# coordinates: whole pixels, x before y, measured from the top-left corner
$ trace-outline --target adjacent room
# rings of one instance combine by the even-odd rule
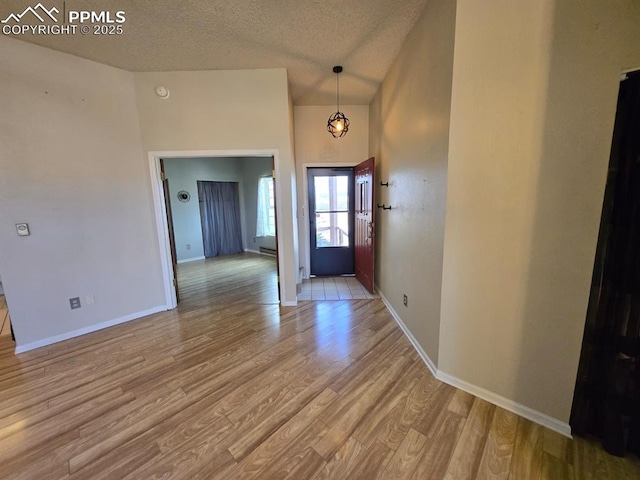
[[[5,0],[0,5],[0,264],[4,297],[0,298],[0,477],[15,479],[383,479],[640,479],[640,313],[636,278],[640,278],[637,250],[640,104],[640,3],[636,1],[417,0],[341,2],[223,0],[49,1]]]
[[[278,304],[279,300],[277,286],[275,204],[272,157],[215,157],[185,158],[175,157],[161,160],[166,185],[165,198],[170,200],[167,206],[167,232],[171,246],[172,262],[176,269],[178,299],[194,303],[235,303]]]

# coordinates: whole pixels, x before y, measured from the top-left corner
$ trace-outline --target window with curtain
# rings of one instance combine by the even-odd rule
[[[259,179],[258,188],[257,215],[256,237],[264,237],[275,236],[276,232],[275,219],[275,205],[273,181],[272,177],[263,177]]]

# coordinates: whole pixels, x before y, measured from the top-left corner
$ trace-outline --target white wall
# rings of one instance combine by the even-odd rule
[[[298,209],[298,229],[300,241],[300,253],[301,265],[306,266],[305,275],[308,279],[308,255],[309,249],[308,226],[306,186],[307,182],[305,164],[317,164],[321,165],[340,164],[356,165],[368,158],[369,122],[369,105],[343,105],[340,110],[350,119],[350,125],[348,133],[342,138],[336,139],[327,131],[326,127],[328,118],[335,112],[335,106],[294,106],[295,144],[297,179]]]
[[[283,213],[278,217],[279,227],[280,267],[281,283],[285,289],[282,301],[286,304],[296,304],[296,273],[298,268],[297,233],[295,222],[295,166],[290,131],[289,95],[286,72],[282,69],[265,70],[134,73],[144,151],[227,150],[277,149],[276,162],[277,190],[278,202]],[[171,93],[169,99],[163,100],[155,95],[155,88],[158,84],[168,87]]]
[[[246,245],[245,225],[246,219],[246,206],[244,201],[243,188],[242,159],[222,157],[205,158],[179,158],[165,159],[165,172],[169,183],[170,197],[177,257],[178,262],[204,256],[204,251],[201,220],[199,204],[197,181],[239,182],[239,197],[243,238],[243,244]],[[183,190],[189,192],[191,197],[190,202],[182,202],[178,200],[177,193]],[[189,250],[186,245],[192,246]]]
[[[150,200],[147,162],[142,149],[133,78],[130,73],[20,41],[0,37],[0,253],[0,268],[18,345],[23,346],[165,305]],[[14,225],[20,222],[29,222],[31,237],[17,237]],[[71,312],[68,298],[81,297],[82,308]],[[95,305],[87,305],[84,298],[94,294]]]
[[[640,66],[640,3],[622,1],[603,2],[490,0],[486,2],[458,0],[453,83],[439,365],[445,373],[566,423],[569,418],[584,326],[604,191],[620,75],[623,70]]]
[[[388,181],[389,187],[377,187],[377,201],[392,206],[392,211],[377,210],[376,215],[376,285],[433,362],[437,364],[439,347],[440,309],[448,148],[455,17],[455,0],[431,0],[406,40],[370,107],[370,154],[378,158],[377,180]],[[408,295],[408,306],[403,306],[403,294]]]

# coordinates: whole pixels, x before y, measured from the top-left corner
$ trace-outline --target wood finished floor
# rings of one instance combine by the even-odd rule
[[[274,262],[270,259],[243,256],[183,265],[179,268],[183,302],[180,308],[16,356],[10,337],[0,337],[0,477],[4,479],[288,479],[304,480],[373,479],[640,479],[640,466],[636,458],[619,459],[608,455],[594,443],[580,439],[572,441],[434,379],[379,299],[299,303],[299,307],[281,308],[272,303]]]
[[[5,296],[0,294],[0,336],[11,336],[10,321],[10,317],[7,306]]]

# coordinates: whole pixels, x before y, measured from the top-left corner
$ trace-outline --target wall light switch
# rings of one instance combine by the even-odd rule
[[[20,224],[16,224],[16,227],[18,236],[28,236],[30,235],[29,228],[27,223],[18,223]]]

